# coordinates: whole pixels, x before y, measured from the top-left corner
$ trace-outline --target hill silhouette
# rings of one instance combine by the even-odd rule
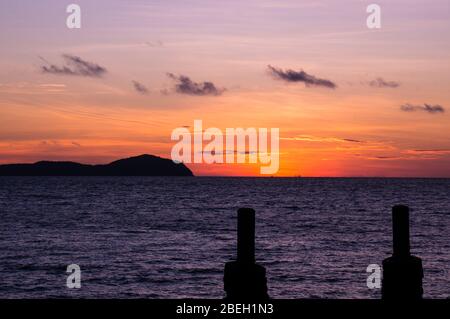
[[[145,154],[139,156],[122,159],[106,164],[92,165],[66,161],[59,162],[53,161],[41,161],[31,164],[10,164],[0,165],[0,176],[194,176],[191,170],[182,163],[176,165],[172,160]]]

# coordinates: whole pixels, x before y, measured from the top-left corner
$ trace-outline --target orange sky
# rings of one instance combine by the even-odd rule
[[[365,1],[351,1],[345,6],[338,6],[334,1],[308,2],[300,5],[295,1],[250,1],[246,4],[231,0],[227,5],[197,0],[192,6],[156,1],[148,3],[139,1],[126,7],[116,1],[104,2],[104,11],[87,1],[79,1],[84,19],[81,30],[68,30],[65,26],[65,7],[46,0],[41,7],[29,8],[35,4],[1,4],[0,94],[0,163],[29,162],[40,160],[72,160],[87,163],[104,163],[120,158],[146,153],[169,157],[174,142],[170,140],[172,129],[183,126],[193,126],[194,119],[202,119],[204,128],[280,128],[280,176],[417,176],[450,177],[450,53],[449,41],[440,35],[450,32],[448,1],[400,1],[395,4],[379,0],[385,16],[381,30],[368,30],[365,24]],[[103,67],[107,71],[100,76],[68,75],[42,71],[42,66],[65,66],[64,54],[69,54]],[[259,165],[223,164],[219,165],[195,164],[189,166],[196,175],[259,175]],[[268,74],[268,65],[297,72],[304,71],[317,78],[330,80],[338,86],[334,89],[321,86],[306,86],[304,82],[278,80]],[[186,76],[198,84],[207,81],[227,90],[217,95],[194,95],[176,91],[176,81],[167,76],[167,72]],[[377,78],[397,83],[395,87],[373,85]],[[425,104],[443,107],[444,112],[427,112]],[[138,92],[131,81],[139,81],[148,91]],[[415,110],[408,112],[400,109],[405,104],[415,105]],[[3,16],[8,8],[9,16]]]

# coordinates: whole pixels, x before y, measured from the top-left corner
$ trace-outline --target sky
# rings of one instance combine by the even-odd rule
[[[105,163],[121,158],[147,153],[169,158],[174,144],[170,135],[176,127],[192,128],[195,119],[203,120],[203,128],[280,128],[280,168],[276,176],[355,176],[450,177],[450,17],[450,0],[400,0],[316,0],[234,0],[222,1],[200,0],[129,1],[109,0],[58,0],[22,1],[3,0],[0,6],[0,163],[29,163],[41,160],[70,160],[86,163]],[[260,176],[260,164],[187,164],[196,175]],[[368,29],[366,7],[373,2],[381,7],[381,29]],[[66,8],[72,2],[81,7],[81,29],[68,29]]]

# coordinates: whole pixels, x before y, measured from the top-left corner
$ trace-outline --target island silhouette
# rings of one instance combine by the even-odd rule
[[[0,165],[0,176],[194,176],[191,170],[182,163],[177,164],[171,160],[152,155],[144,154],[138,156],[122,159],[106,164],[91,165],[68,161],[41,161],[30,164],[8,164]]]

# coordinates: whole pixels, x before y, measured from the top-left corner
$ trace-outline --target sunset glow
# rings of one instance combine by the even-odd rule
[[[420,0],[378,1],[384,11],[382,29],[370,30],[365,24],[367,1],[288,1],[187,1],[78,1],[82,9],[83,23],[80,30],[70,30],[65,25],[65,2],[45,0],[0,3],[0,42],[0,163],[27,163],[43,160],[67,160],[85,163],[105,163],[121,158],[147,153],[169,158],[172,146],[171,133],[175,127],[192,127],[195,119],[201,119],[205,127],[230,128],[280,128],[280,169],[277,176],[359,176],[450,177],[450,42],[444,38],[450,31],[449,4],[447,0],[426,1]],[[187,164],[196,175],[259,176],[259,164]],[[76,69],[85,61],[100,67],[87,74]],[[307,78],[289,78],[289,69],[295,76]],[[192,82],[183,82],[183,75]],[[212,82],[213,87],[202,86]]]

